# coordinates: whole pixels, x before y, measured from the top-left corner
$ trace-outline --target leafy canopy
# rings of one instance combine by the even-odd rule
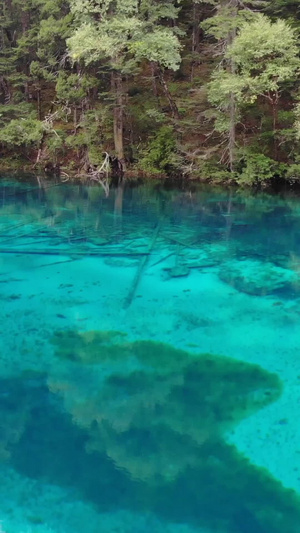
[[[279,91],[282,83],[298,76],[300,66],[296,34],[294,30],[282,19],[272,23],[269,18],[261,14],[256,14],[254,21],[244,23],[234,41],[228,48],[226,55],[235,65],[234,72],[229,72],[224,69],[220,69],[214,73],[213,78],[209,86],[209,101],[221,109],[233,94],[238,104],[255,102],[259,95],[266,95],[268,91],[275,92]]]
[[[71,38],[68,39],[68,45],[72,58],[76,60],[82,58],[87,64],[102,59],[109,59],[114,67],[126,70],[126,63],[134,60],[138,62],[144,59],[155,61],[164,67],[177,70],[181,61],[180,52],[181,47],[175,29],[162,24],[164,20],[177,17],[178,11],[171,2],[167,1],[159,4],[152,0],[119,0],[115,2],[108,0],[99,3],[88,0],[71,0],[71,9],[77,18],[78,26]]]
[[[229,48],[228,55],[234,62],[236,66],[238,76],[244,80],[244,86],[249,85],[249,92],[253,94],[263,93],[268,90],[277,91],[281,83],[293,78],[300,66],[298,54],[298,44],[295,32],[285,21],[280,19],[273,23],[264,15],[258,14],[255,21],[245,24],[241,29],[240,33]]]

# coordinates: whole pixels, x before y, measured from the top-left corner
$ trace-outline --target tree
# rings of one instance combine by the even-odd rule
[[[226,131],[229,127],[224,111],[233,95],[239,112],[244,104],[253,104],[260,97],[266,99],[271,106],[273,119],[273,130],[274,138],[278,125],[278,105],[284,82],[296,78],[300,65],[298,56],[297,39],[294,31],[284,20],[278,20],[274,23],[264,15],[256,13],[253,19],[242,24],[237,36],[226,52],[226,57],[236,65],[233,73],[223,68],[219,69],[214,73],[213,78],[209,85],[209,99],[222,113],[221,119],[216,129]],[[238,121],[236,115],[234,123]],[[276,147],[274,151],[276,159]]]
[[[217,39],[219,47],[217,54],[222,57],[221,64],[221,68],[233,76],[235,72],[235,64],[233,59],[227,53],[228,48],[230,47],[234,40],[240,27],[247,21],[253,20],[252,8],[264,8],[268,3],[264,0],[249,0],[245,2],[238,0],[219,0],[221,1],[210,0],[211,3],[216,5],[216,14],[203,22],[202,27]],[[231,171],[234,170],[236,139],[236,126],[238,113],[236,99],[233,91],[228,96],[227,101],[223,103],[222,115],[221,120],[216,120],[216,129],[227,136],[227,147],[223,154],[222,161],[228,164]],[[226,115],[227,124],[225,128],[224,119]]]
[[[172,1],[166,0],[162,3],[154,0],[121,0],[96,3],[91,0],[71,0],[71,7],[78,25],[72,37],[68,40],[68,44],[72,58],[76,60],[83,59],[86,64],[102,61],[106,61],[111,73],[111,89],[113,97],[114,133],[115,152],[118,158],[124,163],[123,121],[125,101],[124,76],[137,72],[137,67],[145,60],[156,63],[161,68],[177,69],[180,62],[180,44],[174,28],[164,24],[167,19],[176,19],[178,12]]]

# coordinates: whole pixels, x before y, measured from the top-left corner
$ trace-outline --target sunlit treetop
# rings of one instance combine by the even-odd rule
[[[113,65],[126,71],[126,62],[134,60],[138,62],[144,59],[157,62],[162,66],[174,70],[178,69],[181,60],[180,53],[181,46],[177,35],[177,31],[171,27],[159,24],[163,20],[176,18],[178,14],[178,8],[174,7],[173,3],[168,1],[161,3],[146,0],[139,2],[135,0],[120,0],[116,2],[106,1],[97,3],[86,0],[82,1],[72,0],[71,8],[78,21],[77,28],[68,42],[71,57],[76,60],[83,59],[87,64],[104,58],[112,60]]]

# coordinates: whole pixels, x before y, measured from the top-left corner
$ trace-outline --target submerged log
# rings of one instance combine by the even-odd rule
[[[154,246],[161,227],[161,223],[157,224],[157,225],[151,241],[148,247],[148,249],[143,258],[142,258],[135,276],[128,294],[124,301],[123,308],[125,309],[129,307],[134,299],[135,293],[140,281],[144,270],[148,261],[149,257],[151,254]]]
[[[148,252],[131,252],[133,253],[117,252],[113,253],[109,252],[85,251],[61,250],[40,250],[42,251],[34,250],[28,250],[6,249],[0,249],[0,254],[30,255],[67,256],[97,257],[138,257],[145,256],[147,257],[151,254]]]

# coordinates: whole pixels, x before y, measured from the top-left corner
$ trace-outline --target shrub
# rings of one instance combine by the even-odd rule
[[[44,127],[42,122],[38,120],[32,118],[22,119],[14,119],[9,122],[1,129],[0,134],[0,141],[5,144],[11,147],[18,146],[25,146],[36,145],[36,146],[40,143],[44,131]]]
[[[242,161],[241,160],[242,166],[241,173],[239,173],[236,179],[237,183],[242,186],[264,186],[278,173],[279,167],[278,163],[266,156],[262,154],[246,154]]]
[[[180,167],[182,160],[178,153],[173,129],[171,126],[163,125],[159,129],[154,137],[150,141],[146,149],[143,150],[142,157],[139,162],[140,168],[149,172],[156,173],[161,173],[163,172],[169,174],[180,169]]]

